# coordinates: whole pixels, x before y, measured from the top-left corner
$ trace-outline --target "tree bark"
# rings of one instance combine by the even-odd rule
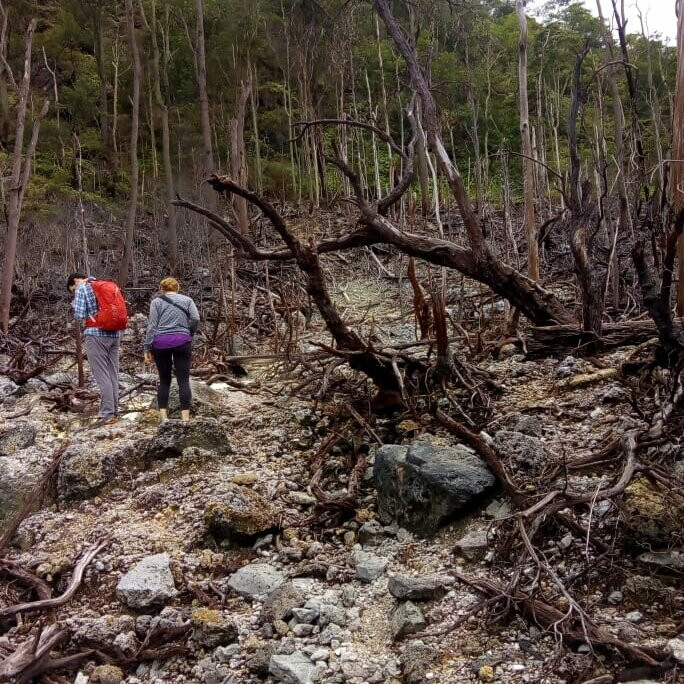
[[[196,35],[197,39],[196,50],[196,73],[200,104],[200,120],[203,144],[202,171],[206,180],[215,170],[214,165],[210,112],[207,85],[205,37],[204,30],[204,0],[196,0]],[[202,192],[202,197],[208,200],[208,206],[215,207],[215,194],[207,190]]]
[[[2,274],[0,281],[0,327],[5,334],[8,332],[9,324],[19,225],[24,196],[29,180],[32,168],[32,158],[36,149],[41,121],[47,112],[50,101],[46,99],[41,110],[34,119],[30,141],[24,155],[24,135],[30,86],[33,36],[38,20],[32,19],[27,30],[25,39],[24,68],[22,79],[17,85],[17,108],[14,146],[12,156],[6,219],[7,225],[3,248],[4,256]],[[5,7],[0,6],[6,19]],[[12,75],[8,74],[13,81]]]
[[[684,127],[684,8],[678,2],[678,30],[677,39],[678,59],[672,129],[672,155],[673,161],[672,165],[671,202],[676,214],[684,213],[684,161]],[[678,237],[678,275],[677,298],[677,313],[680,317],[684,316],[684,233]]]
[[[245,120],[247,103],[251,93],[252,85],[250,72],[248,79],[240,81],[234,115],[230,122],[231,153],[230,158],[231,174],[236,183],[242,187],[247,187],[248,172],[247,172],[244,133]],[[233,196],[233,206],[237,219],[238,228],[243,235],[249,234],[249,220],[247,202],[243,197]]]
[[[162,159],[164,171],[164,181],[166,196],[167,227],[166,236],[166,255],[171,273],[176,275],[179,269],[176,207],[173,203],[175,196],[173,169],[171,160],[170,141],[169,111],[168,104],[162,92],[162,78],[160,65],[161,57],[159,46],[158,31],[160,25],[157,19],[156,0],[151,0],[151,23],[147,24],[141,5],[141,12],[151,36],[152,48],[152,74],[155,102],[158,109],[162,127]],[[165,91],[168,98],[168,85],[167,72],[169,56],[164,42],[164,77]]]
[[[1,14],[0,21],[0,143],[5,146],[9,143],[10,112],[9,97],[7,82],[8,76],[6,73],[5,63],[7,55],[7,33],[9,17],[1,2],[0,3],[0,10]]]
[[[116,160],[113,151],[110,122],[109,118],[108,85],[104,43],[103,12],[102,0],[94,0],[91,7],[93,28],[94,48],[100,85],[100,115],[99,119],[101,136],[102,153],[107,165],[107,169],[110,173],[114,173]]]
[[[527,78],[527,54],[528,38],[527,19],[525,13],[525,0],[516,0],[516,8],[520,29],[518,78],[519,76],[519,93],[520,127],[523,155],[523,174],[525,227],[528,244],[528,275],[533,280],[539,280],[540,273],[534,198],[534,166],[529,117],[529,108]]]
[[[132,0],[125,0],[125,6],[129,43],[131,52],[133,83],[130,146],[130,171],[131,185],[123,252],[118,277],[119,284],[123,289],[127,284],[135,234],[135,227],[137,211],[139,174],[138,165],[138,142],[140,103],[141,65],[138,44],[136,34],[134,10]]]

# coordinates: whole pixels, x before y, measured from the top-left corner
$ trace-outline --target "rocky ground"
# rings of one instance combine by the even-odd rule
[[[98,540],[106,541],[72,600],[54,611],[54,620],[69,631],[71,651],[93,646],[131,665],[97,665],[95,659],[82,665],[77,682],[196,682],[393,683],[498,681],[557,684],[583,681],[622,669],[625,664],[585,645],[568,648],[519,617],[502,624],[488,624],[485,613],[468,615],[483,597],[458,578],[463,574],[486,578],[506,567],[496,548],[498,529],[510,510],[482,459],[421,417],[379,420],[375,428],[383,447],[359,427],[357,438],[370,444],[369,462],[355,516],[331,527],[309,518],[316,500],[310,489],[310,460],[336,427],[331,411],[250,386],[248,377],[243,391],[220,383],[211,387],[195,382],[197,416],[188,427],[175,420],[159,425],[150,390],[128,396],[122,423],[100,428],[70,415],[50,412],[37,393],[51,391],[37,379],[20,388],[0,379],[0,500],[7,515],[64,438],[70,440],[54,482],[54,496],[20,526],[9,555],[62,593],[82,552]],[[536,483],[551,463],[593,453],[609,438],[643,424],[615,370],[634,349],[601,358],[601,367],[577,359],[528,361],[510,348],[488,366],[505,389],[495,408],[489,431],[494,443],[516,472],[528,473]],[[670,644],[679,662],[684,662],[684,636],[676,634],[684,608],[682,592],[681,512],[668,511],[647,482],[637,479],[618,510],[609,501],[590,509],[585,522],[601,533],[623,526],[652,546],[625,552],[602,582],[576,578],[594,551],[581,539],[569,533],[543,550],[562,580],[579,584],[593,620],[632,644]],[[341,497],[345,492],[350,446],[344,440],[326,457]],[[24,623],[4,622],[0,646],[10,652],[25,636]],[[603,476],[600,471],[571,477],[574,489],[596,490]],[[151,651],[150,635],[163,633],[174,652]],[[660,680],[651,673],[643,681],[677,681],[676,669]],[[0,606],[12,603],[12,592],[3,591]],[[123,377],[125,387],[134,387],[141,378]],[[682,473],[681,452],[673,460]]]

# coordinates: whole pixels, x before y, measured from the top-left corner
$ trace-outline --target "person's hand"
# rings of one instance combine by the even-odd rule
[[[144,356],[145,362],[149,364],[153,363],[153,357],[151,352],[145,352]]]

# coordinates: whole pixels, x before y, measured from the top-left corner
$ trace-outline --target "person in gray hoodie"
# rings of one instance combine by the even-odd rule
[[[168,404],[172,374],[175,373],[179,388],[181,420],[188,421],[190,416],[191,398],[190,375],[192,348],[192,337],[199,323],[199,313],[193,300],[189,297],[179,293],[180,286],[176,278],[168,277],[161,281],[161,295],[151,301],[144,347],[146,363],[155,362],[159,375],[159,384],[157,392],[158,407],[163,421],[168,418]]]

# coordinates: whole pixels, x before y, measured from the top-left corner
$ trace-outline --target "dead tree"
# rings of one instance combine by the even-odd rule
[[[678,63],[676,79],[676,88],[672,127],[672,165],[671,202],[676,211],[680,214],[684,212],[684,160],[684,118],[684,8],[682,8],[681,2],[677,2],[678,16],[677,46],[678,52]],[[684,239],[680,236],[678,242],[678,273],[677,312],[679,316],[684,316]]]
[[[486,241],[481,224],[471,202],[461,175],[449,156],[442,138],[438,110],[424,71],[419,62],[415,48],[394,15],[389,0],[373,0],[373,6],[386,25],[387,30],[405,61],[413,88],[421,102],[422,122],[425,129],[428,143],[437,160],[438,170],[448,183],[464,222],[469,248],[457,247],[450,242],[443,249],[451,253],[450,263],[444,265],[456,268],[466,275],[486,284],[499,295],[506,298],[532,321],[540,325],[572,323],[573,317],[553,294],[500,260]],[[386,230],[386,226],[378,224],[378,229]],[[363,217],[372,222],[371,217]]]
[[[351,367],[364,373],[373,380],[378,389],[376,400],[385,403],[392,398],[398,402],[401,383],[391,359],[384,358],[373,350],[358,334],[347,326],[332,300],[327,287],[325,274],[320,261],[320,247],[312,241],[305,245],[294,235],[281,215],[267,200],[235,183],[231,178],[213,175],[208,182],[219,193],[229,193],[244,199],[260,210],[269,221],[284,244],[284,248],[272,251],[260,250],[251,240],[214,212],[179,198],[175,204],[205,216],[213,227],[229,241],[241,256],[257,260],[294,260],[305,278],[307,292],[318,309],[337,346],[332,351],[347,359]]]
[[[166,206],[167,220],[166,251],[170,269],[173,274],[177,273],[179,265],[176,210],[173,201],[175,197],[173,169],[171,158],[168,95],[169,91],[168,82],[168,63],[169,59],[168,48],[164,39],[164,63],[163,68],[165,96],[162,92],[162,71],[160,67],[161,57],[158,36],[159,25],[156,13],[156,1],[152,0],[150,7],[152,20],[148,23],[142,2],[140,2],[140,14],[147,30],[150,34],[152,46],[151,77],[153,81],[154,95],[155,102],[160,114],[162,129],[162,156],[164,171],[164,182],[167,202]]]
[[[581,76],[582,65],[588,50],[586,46],[576,61],[573,74],[573,84],[571,104],[568,122],[568,138],[570,157],[570,185],[568,201],[569,215],[567,221],[569,242],[573,254],[578,281],[582,295],[582,315],[583,329],[594,341],[589,347],[594,347],[600,340],[603,320],[605,280],[599,275],[593,254],[593,247],[597,233],[603,217],[596,218],[596,203],[593,198],[590,182],[580,183],[580,162],[578,150],[577,125],[580,110],[584,97]]]
[[[124,247],[118,277],[119,284],[125,288],[128,277],[134,242],[138,200],[138,180],[139,176],[138,157],[138,143],[140,100],[140,92],[142,72],[140,57],[135,25],[135,11],[131,0],[125,0],[126,18],[129,42],[131,52],[133,83],[130,146],[130,153],[131,181],[129,205],[127,214]]]
[[[30,21],[26,34],[24,44],[24,65],[23,74],[19,82],[15,80],[12,69],[5,58],[6,51],[8,22],[8,11],[0,0],[0,57],[3,61],[4,73],[17,95],[15,138],[14,147],[11,158],[11,166],[6,213],[7,227],[3,246],[4,256],[0,288],[0,328],[7,335],[9,324],[19,225],[24,197],[32,170],[32,160],[37,144],[41,122],[50,107],[47,98],[34,119],[31,136],[28,145],[24,150],[24,139],[30,90],[33,35],[37,24],[36,18]]]
[[[234,114],[230,122],[230,133],[231,145],[230,164],[232,177],[240,186],[247,187],[247,173],[244,131],[246,108],[248,99],[252,90],[251,69],[248,78],[241,81],[237,95]],[[246,199],[236,196],[233,200],[233,208],[235,212],[240,233],[247,234],[249,230],[249,219]]]
[[[533,280],[539,280],[540,273],[539,260],[539,252],[534,201],[534,164],[529,117],[529,108],[527,82],[527,54],[528,40],[527,19],[525,13],[525,0],[516,0],[516,8],[520,29],[519,52],[519,93],[520,129],[522,142],[523,160],[524,208],[525,225],[528,243],[528,275]]]

